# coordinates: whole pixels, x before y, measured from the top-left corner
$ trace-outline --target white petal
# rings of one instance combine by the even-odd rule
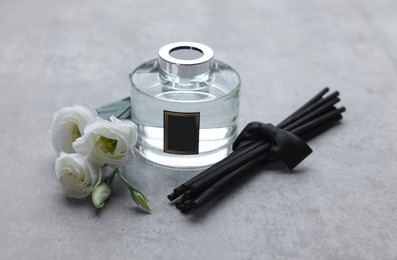
[[[84,154],[88,154],[89,152],[89,148],[87,144],[88,139],[89,139],[87,135],[85,135],[75,140],[72,144],[73,147],[76,152]]]
[[[84,129],[88,122],[94,121],[97,117],[97,114],[94,108],[90,105],[85,103],[81,103],[73,106],[74,107],[66,107],[61,109],[55,113],[50,127],[50,131],[52,139],[52,143],[54,148],[57,153],[64,152],[73,153],[74,151],[72,144],[75,138],[73,134],[74,127],[77,126],[81,135],[84,133]]]
[[[81,154],[69,154],[61,153],[59,158],[55,161],[55,168],[56,174],[67,196],[74,198],[82,198],[88,196],[91,192],[93,188],[101,182],[102,174],[100,168],[96,165],[87,160],[87,158]]]

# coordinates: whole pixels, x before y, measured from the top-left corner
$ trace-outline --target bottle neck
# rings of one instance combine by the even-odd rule
[[[174,89],[190,89],[188,90],[196,89],[200,89],[205,88],[209,86],[211,82],[213,73],[212,74],[212,70],[209,70],[208,72],[195,76],[191,78],[186,78],[178,76],[171,75],[165,71],[161,68],[160,67],[159,76],[161,81],[164,86]]]

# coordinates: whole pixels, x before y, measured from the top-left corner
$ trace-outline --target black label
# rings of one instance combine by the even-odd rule
[[[199,154],[199,134],[200,114],[199,112],[191,113],[182,113],[178,112],[164,111],[164,152],[168,153],[179,154]]]

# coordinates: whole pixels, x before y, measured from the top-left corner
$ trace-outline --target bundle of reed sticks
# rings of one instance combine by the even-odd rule
[[[233,148],[233,152],[225,158],[176,188],[168,195],[168,199],[175,202],[175,206],[184,213],[201,206],[201,205],[214,198],[217,194],[222,193],[229,184],[254,168],[261,165],[275,161],[270,159],[273,153],[272,146],[272,140],[266,139],[261,140],[254,140],[242,146],[234,144]],[[326,96],[325,95],[329,90],[329,88],[325,88],[275,127],[285,130],[305,141],[307,141],[330,128],[343,118],[341,114],[345,111],[345,107],[336,108],[335,104],[339,102],[339,92],[334,92]]]

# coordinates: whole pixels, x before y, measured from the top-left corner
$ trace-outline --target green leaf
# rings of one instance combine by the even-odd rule
[[[148,213],[151,213],[150,201],[144,196],[144,194],[137,189],[132,186],[128,181],[121,173],[119,169],[116,169],[116,172],[118,176],[124,185],[130,190],[132,199],[133,199],[140,209],[141,209]]]
[[[104,105],[96,109],[98,116],[106,120],[109,120],[111,116],[114,116],[120,119],[129,119],[131,116],[131,104],[130,97],[129,97],[124,98],[124,99]]]
[[[108,184],[104,182],[102,183],[96,187],[94,189],[92,192],[92,201],[95,208],[101,208],[104,206],[104,202],[108,199],[111,193],[111,191]]]

